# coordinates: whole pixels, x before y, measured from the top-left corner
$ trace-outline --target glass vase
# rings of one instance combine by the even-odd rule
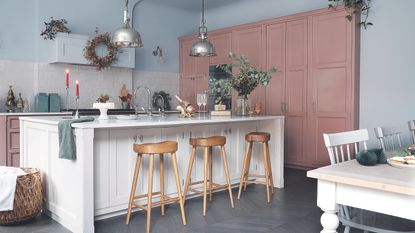
[[[236,115],[241,116],[245,116],[249,115],[250,108],[248,107],[250,106],[249,101],[247,97],[248,96],[238,96],[237,100],[236,101],[236,107],[235,111]]]

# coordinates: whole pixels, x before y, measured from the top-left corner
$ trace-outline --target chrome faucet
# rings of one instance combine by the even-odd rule
[[[161,98],[162,105],[160,110],[160,107],[158,110],[160,114],[161,117],[164,117],[165,109],[164,107],[165,103],[164,99],[162,95],[159,94],[155,96],[153,100],[154,105],[155,104],[157,103],[157,99],[160,98]]]
[[[134,99],[136,99],[136,95],[139,90],[143,88],[144,89],[147,91],[147,99],[148,105],[146,110],[144,111],[150,116],[152,115],[152,111],[151,100],[150,101],[151,96],[151,92],[149,88],[144,86],[139,86],[135,89],[134,94]],[[135,105],[135,109],[136,115],[138,112],[138,107],[139,106]],[[144,107],[141,108],[144,109]]]

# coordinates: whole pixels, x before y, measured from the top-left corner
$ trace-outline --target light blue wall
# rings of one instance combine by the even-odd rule
[[[361,39],[361,64],[360,109],[360,124],[361,128],[368,128],[370,133],[370,137],[375,138],[373,128],[377,126],[386,126],[399,128],[404,134],[404,140],[407,145],[409,142],[409,134],[407,124],[407,120],[415,120],[415,29],[413,25],[415,21],[415,15],[413,11],[415,7],[415,1],[411,0],[401,0],[397,1],[383,0],[375,0],[372,5],[371,20],[375,25],[367,30],[362,30]],[[377,145],[377,140],[371,140],[371,145]]]
[[[34,35],[37,34],[35,25],[36,11],[36,0],[0,0],[0,59],[17,60],[27,60],[31,61],[36,60],[36,44]]]
[[[69,27],[72,32],[78,34],[94,35],[95,27],[99,28],[100,32],[112,32],[122,24],[124,0],[73,0],[69,1],[59,0],[0,0],[0,59],[9,60],[23,60],[44,62],[47,58],[47,44],[39,34],[44,28],[44,21],[48,21],[52,16],[56,19],[65,18],[68,22]],[[137,6],[134,13],[134,27],[141,33],[145,48],[136,49],[136,69],[158,71],[178,72],[179,63],[178,59],[179,51],[177,37],[181,35],[193,33],[197,26],[197,16],[194,12],[185,11],[160,4],[155,4],[150,1],[144,1]],[[152,56],[151,52],[158,44],[162,48],[165,56],[164,63],[159,63],[157,59]],[[130,1],[131,7],[135,1]]]
[[[179,44],[177,38],[182,35],[196,33],[198,25],[198,17],[196,13],[179,9],[177,8],[160,4],[152,4],[151,1],[144,1],[137,6],[135,11],[134,26],[140,33],[143,39],[144,47],[136,50],[136,69],[143,70],[153,70],[171,72],[179,72]],[[152,52],[157,46],[158,45],[162,48],[164,58],[162,63],[155,57],[153,57]]]

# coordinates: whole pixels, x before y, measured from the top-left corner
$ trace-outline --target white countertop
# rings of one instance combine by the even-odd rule
[[[71,112],[10,112],[12,113],[4,112],[0,112],[0,116],[41,116],[58,115],[70,115],[73,113]]]
[[[148,127],[171,126],[191,125],[204,124],[212,124],[232,122],[239,122],[258,121],[269,120],[284,119],[284,116],[217,116],[211,117],[210,115],[206,115],[206,117],[201,116],[200,118],[197,116],[193,118],[180,118],[175,114],[163,117],[153,116],[154,117],[144,116],[140,116],[134,120],[124,120],[116,119],[116,116],[110,116],[110,120],[97,120],[97,117],[95,117],[95,121],[91,122],[76,123],[72,125],[75,128],[113,128],[136,127]],[[34,116],[32,117],[20,117],[20,120],[24,121],[47,124],[52,125],[57,125],[60,120],[65,118],[58,116]]]

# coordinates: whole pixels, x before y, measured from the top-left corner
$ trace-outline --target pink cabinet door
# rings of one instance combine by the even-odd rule
[[[266,28],[266,68],[269,69],[272,67],[276,67],[278,71],[272,74],[272,78],[270,82],[266,88],[266,113],[274,115],[280,115],[284,114],[283,109],[284,111],[285,93],[285,66],[286,28],[286,23],[277,23],[279,24],[268,25]]]
[[[186,40],[180,41],[180,70],[182,77],[194,76],[199,75],[206,75],[208,74],[209,64],[209,58],[205,57],[195,57],[189,56],[190,50],[192,45],[196,39],[194,40]]]
[[[306,18],[288,22],[287,21],[286,30],[286,70],[285,93],[285,97],[284,108],[286,117],[285,134],[285,163],[300,166],[304,166],[306,162],[305,155],[306,157],[307,122],[307,62],[308,22]]]
[[[180,71],[183,77],[194,75],[196,72],[196,66],[195,61],[193,57],[189,56],[190,49],[192,45],[193,42],[189,40],[190,41],[180,41]]]
[[[330,164],[322,134],[342,131],[353,130],[351,108],[353,104],[352,89],[352,50],[353,36],[352,30],[355,22],[346,21],[344,12],[336,12],[327,14],[317,15],[312,17],[312,23],[313,29],[311,33],[312,56],[311,60],[310,91],[310,98],[312,102],[309,106],[310,110],[309,118],[310,132],[313,132],[309,139],[310,144],[309,149],[311,163],[315,166],[322,166]]]
[[[7,164],[7,117],[5,116],[0,116],[0,166],[6,166]]]
[[[231,52],[231,46],[232,38],[231,33],[223,33],[221,34],[209,35],[209,39],[215,48],[217,56],[211,57],[210,60],[210,65],[227,64],[231,62],[231,61],[228,56],[229,52]]]
[[[250,61],[252,66],[258,67],[262,67],[262,56],[263,52],[262,47],[262,29],[261,25],[256,27],[236,30],[232,32],[232,49],[234,53],[238,56],[242,54],[246,55]],[[259,85],[248,97],[252,106],[256,103],[260,103],[265,109],[265,88]],[[236,96],[234,93],[233,100],[236,100]]]

